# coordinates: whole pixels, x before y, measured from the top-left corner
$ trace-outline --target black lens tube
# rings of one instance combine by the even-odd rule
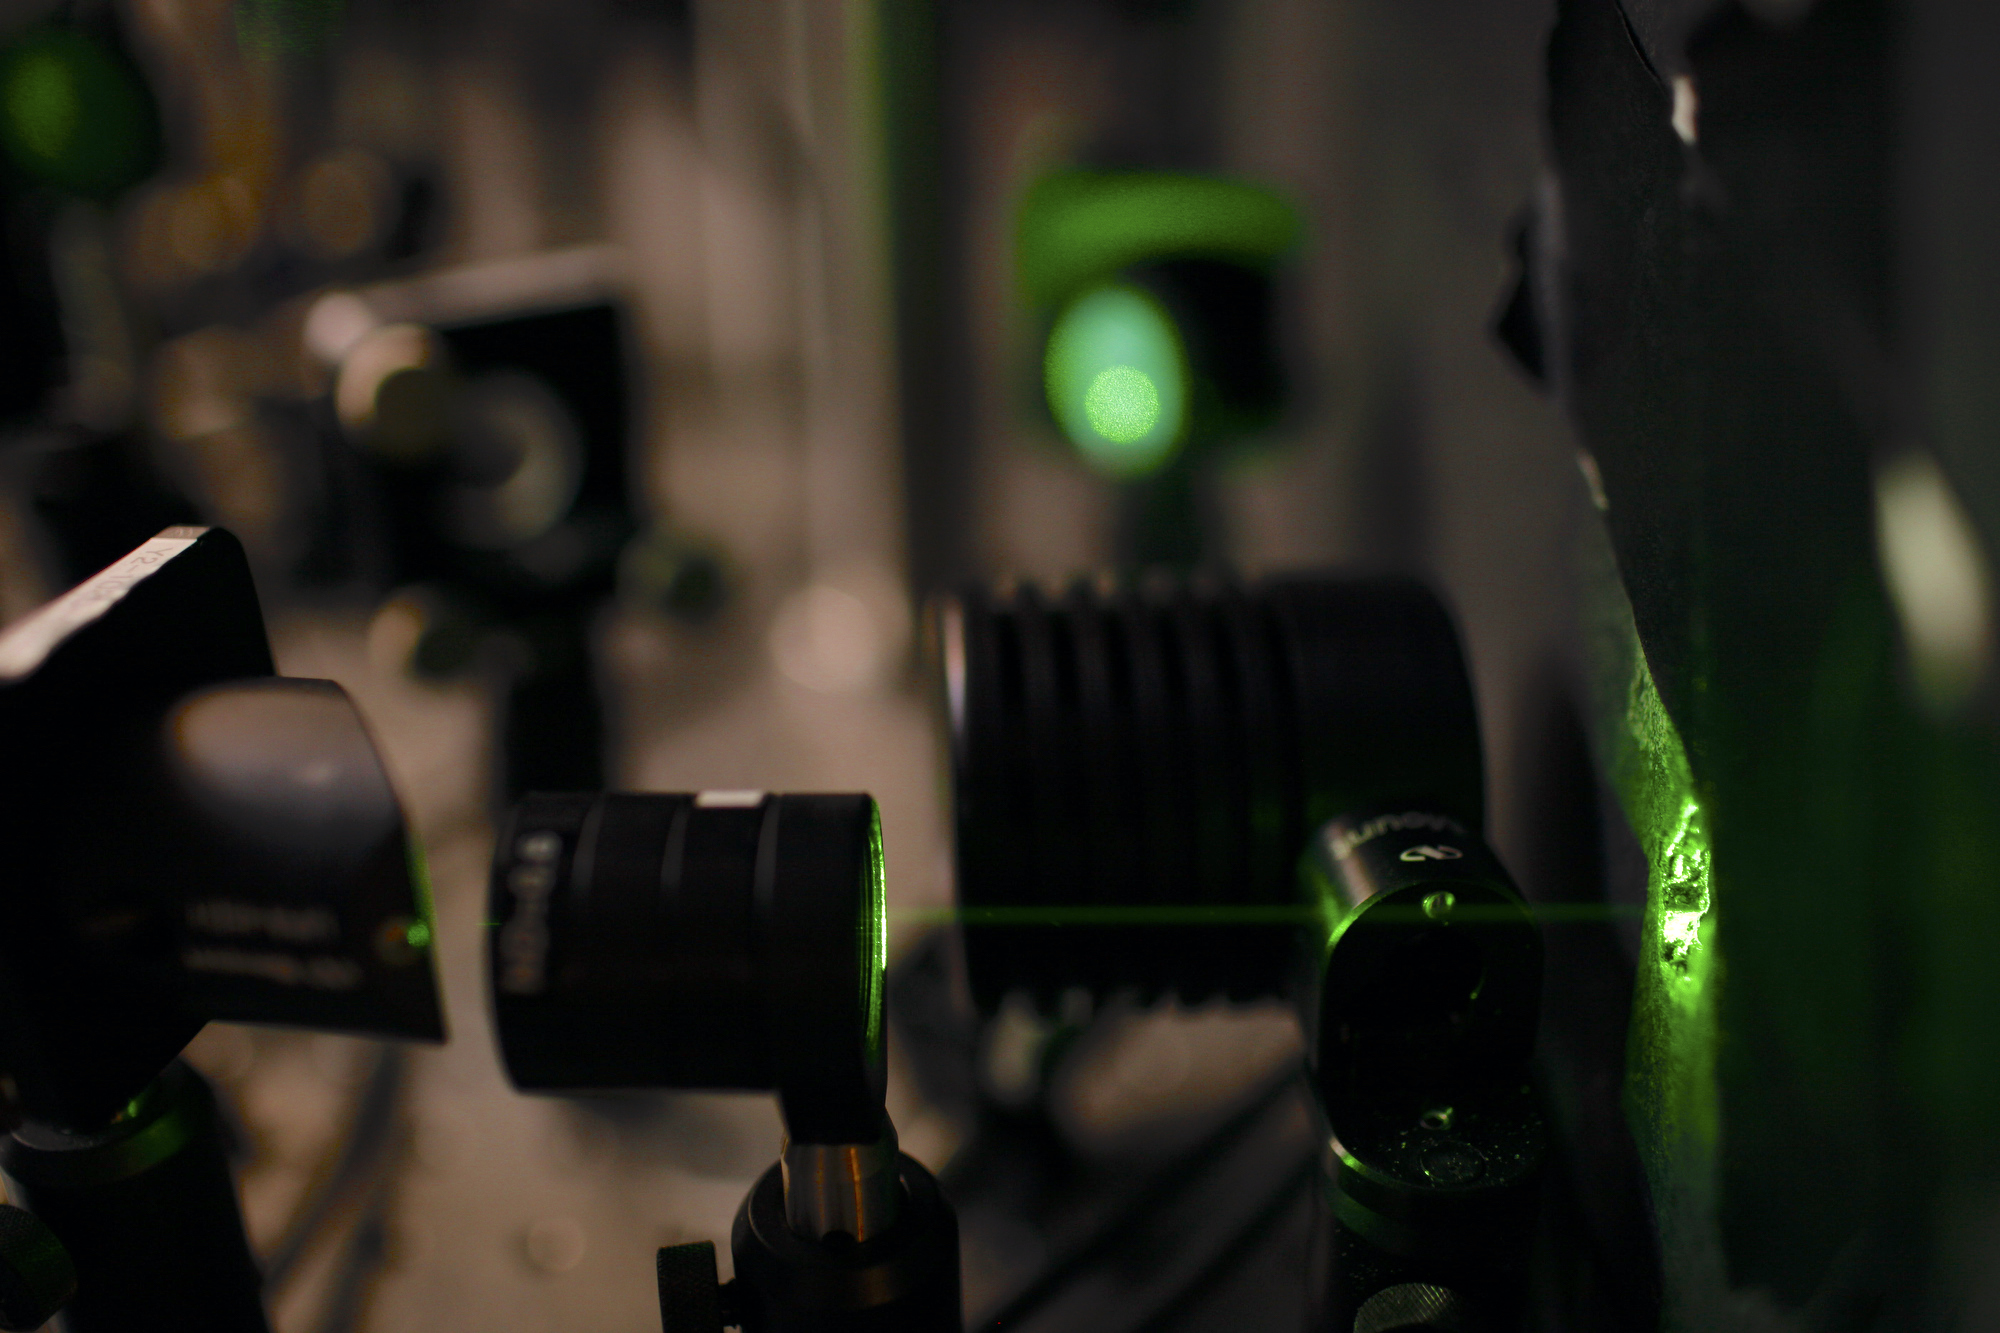
[[[883,994],[886,931],[879,814],[870,796],[708,792],[696,794],[530,795],[517,806],[499,842],[491,887],[490,971],[502,1057],[517,1087],[541,1092],[647,1088],[776,1090],[791,1143],[873,1145],[882,1134],[885,1044]]]
[[[1539,1011],[1543,943],[1533,917],[1499,862],[1475,831],[1447,812],[1421,806],[1393,806],[1343,815],[1320,828],[1303,862],[1307,892],[1320,904],[1325,924],[1316,1001],[1304,1015],[1327,1134],[1326,1187],[1332,1230],[1327,1301],[1333,1327],[1454,1327],[1450,1323],[1392,1322],[1424,1310],[1502,1328],[1519,1308],[1546,1138],[1527,1074]]]
[[[1338,1121],[1349,1102],[1380,1106],[1389,1095],[1435,1100],[1469,1096],[1490,1084],[1518,1083],[1531,1055],[1539,1009],[1543,943],[1533,917],[1505,870],[1475,831],[1451,815],[1436,809],[1393,807],[1339,817],[1323,826],[1303,861],[1307,892],[1317,899],[1326,925],[1316,1012],[1306,1016],[1323,1100]]]

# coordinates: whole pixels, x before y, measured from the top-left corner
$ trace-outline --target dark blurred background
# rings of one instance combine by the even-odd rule
[[[1470,5],[1428,0],[79,0],[7,0],[0,27],[0,612],[11,620],[173,522],[226,525],[250,550],[281,671],[343,682],[369,717],[424,847],[437,896],[451,1045],[396,1053],[353,1039],[212,1026],[192,1052],[234,1108],[249,1222],[284,1331],[657,1327],[652,1250],[722,1236],[780,1133],[766,1099],[715,1095],[556,1101],[513,1094],[495,1060],[477,951],[494,814],[528,788],[871,790],[881,801],[891,877],[895,1115],[905,1149],[941,1173],[964,1219],[967,1313],[1052,1329],[1292,1327],[1310,1207],[1286,1165],[1314,1150],[1303,1104],[1278,1096],[1299,1040],[1277,1008],[1082,1006],[972,1017],[951,954],[952,853],[922,636],[924,598],[979,578],[1335,567],[1419,574],[1447,596],[1466,640],[1485,732],[1493,841],[1532,900],[1593,908],[1551,918],[1541,1073],[1558,1143],[1536,1263],[1538,1328],[1984,1328],[2000,1304],[1992,1273],[1997,829],[1990,545],[1996,517],[1993,17],[1949,0],[1588,0]]]

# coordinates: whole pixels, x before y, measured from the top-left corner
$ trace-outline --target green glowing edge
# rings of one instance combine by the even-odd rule
[[[879,806],[870,799],[866,862],[863,868],[862,907],[858,923],[858,951],[861,959],[860,1000],[862,1006],[865,1050],[870,1061],[882,1060],[888,937],[888,916],[886,900],[886,865]]]
[[[433,891],[425,854],[419,841],[406,830],[405,835],[406,864],[411,887],[414,918],[404,934],[407,942],[413,949],[424,950],[429,949],[436,939],[436,916]]]

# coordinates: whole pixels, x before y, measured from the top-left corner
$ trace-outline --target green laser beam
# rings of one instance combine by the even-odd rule
[[[1017,905],[890,909],[893,924],[909,926],[1141,926],[1170,925],[1268,926],[1274,925],[1323,926],[1327,919],[1319,909],[1310,905],[1224,906],[1178,905],[1105,906]],[[1642,918],[1643,905],[1553,903],[1530,907],[1531,916],[1544,923],[1599,922]],[[1510,922],[1520,919],[1517,909],[1501,905],[1461,904],[1449,917],[1453,923]],[[1407,907],[1383,905],[1367,913],[1370,922],[1434,924],[1418,904]]]

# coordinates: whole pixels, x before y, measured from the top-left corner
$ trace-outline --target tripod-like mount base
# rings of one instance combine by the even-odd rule
[[[819,1240],[801,1234],[788,1220],[782,1171],[776,1164],[762,1176],[738,1212],[730,1242],[737,1276],[727,1284],[718,1283],[714,1246],[706,1241],[660,1249],[657,1267],[664,1333],[718,1333],[728,1325],[751,1333],[958,1333],[961,1326],[957,1217],[928,1170],[909,1156],[900,1156],[901,1205],[897,1219],[886,1231],[858,1243],[838,1235]]]

